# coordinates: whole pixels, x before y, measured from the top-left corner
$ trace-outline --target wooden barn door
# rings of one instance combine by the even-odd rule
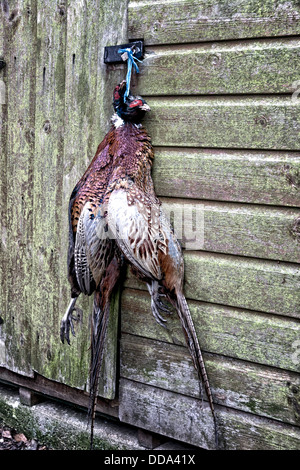
[[[125,1],[81,0],[13,0],[1,2],[1,25],[0,52],[7,64],[0,77],[6,83],[6,105],[1,105],[1,171],[0,194],[1,220],[0,307],[3,323],[0,327],[0,365],[19,374],[33,376],[36,372],[50,379],[75,387],[85,389],[87,384],[89,361],[89,315],[91,304],[87,298],[80,299],[79,305],[83,313],[76,326],[76,338],[71,338],[71,346],[61,344],[59,337],[60,320],[69,302],[69,289],[66,270],[68,235],[68,200],[74,186],[84,171],[109,127],[113,86],[124,77],[124,66],[108,68],[103,63],[104,46],[127,42],[127,9]],[[115,395],[117,331],[117,308],[110,323],[100,395],[112,399]]]
[[[185,228],[197,227],[203,234],[203,246],[185,250],[186,274],[185,290],[203,350],[218,415],[221,446],[228,449],[300,449],[300,309],[300,139],[299,59],[300,55],[300,7],[298,1],[202,0],[137,1],[128,1],[129,39],[144,38],[146,55],[135,89],[146,99],[152,109],[145,122],[155,147],[153,175],[156,191],[167,207],[177,206],[184,216]],[[126,422],[205,448],[214,448],[213,423],[207,401],[201,403],[196,377],[176,315],[168,320],[168,329],[161,328],[152,317],[149,296],[144,287],[129,276],[122,298],[122,331],[120,405],[120,418]],[[203,214],[198,226],[192,212]]]

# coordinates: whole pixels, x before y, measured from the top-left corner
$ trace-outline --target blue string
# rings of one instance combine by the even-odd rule
[[[127,53],[128,57],[127,63],[128,63],[127,73],[126,78],[126,90],[124,96],[124,103],[129,95],[130,87],[131,76],[132,70],[132,65],[134,65],[136,72],[139,73],[139,69],[135,61],[142,62],[142,61],[133,56],[133,53],[131,48],[127,48],[123,49],[119,49],[118,52],[119,54]]]

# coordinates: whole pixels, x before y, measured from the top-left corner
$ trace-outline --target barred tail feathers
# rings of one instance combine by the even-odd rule
[[[216,418],[215,410],[212,395],[206,370],[200,346],[194,325],[187,302],[183,294],[179,293],[177,296],[177,312],[181,321],[182,327],[184,331],[187,341],[188,348],[190,352],[194,365],[197,371],[200,382],[203,381],[205,389],[207,395],[213,418],[215,427],[215,437],[216,447],[218,447],[218,438]]]
[[[93,311],[91,326],[91,351],[90,374],[90,396],[88,414],[88,419],[91,427],[90,436],[90,448],[93,449],[94,425],[97,402],[97,392],[99,383],[99,379],[101,367],[103,361],[104,345],[107,329],[109,317],[109,305],[105,305],[103,312],[100,308],[97,299],[97,293],[95,293]]]

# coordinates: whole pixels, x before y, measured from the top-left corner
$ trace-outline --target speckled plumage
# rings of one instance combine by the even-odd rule
[[[94,292],[94,308],[92,322],[92,337],[90,383],[91,411],[95,410],[96,397],[99,373],[103,354],[103,347],[108,319],[110,298],[115,285],[118,281],[123,260],[130,264],[134,274],[146,282],[151,298],[151,309],[156,320],[164,326],[165,321],[161,312],[170,313],[168,308],[161,300],[162,295],[174,306],[178,313],[199,378],[203,380],[213,415],[215,421],[215,415],[212,397],[199,344],[190,313],[183,292],[184,263],[181,249],[169,221],[163,213],[160,202],[155,193],[151,173],[151,169],[154,156],[150,138],[139,122],[149,108],[141,97],[129,97],[124,104],[125,81],[114,90],[114,110],[113,125],[99,146],[94,158],[86,171],[75,187],[70,199],[69,212],[69,240],[68,273],[71,289],[72,301],[63,319],[61,329],[61,338],[69,340],[69,329],[74,334],[72,315],[76,299],[81,292],[90,295]],[[93,416],[92,418],[91,437],[93,433]]]

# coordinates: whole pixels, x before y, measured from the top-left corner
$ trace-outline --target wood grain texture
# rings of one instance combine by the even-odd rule
[[[181,98],[176,97],[152,98],[147,100],[152,110],[145,120],[145,124],[151,136],[154,145],[159,146],[201,147],[223,148],[299,150],[300,114],[300,100],[291,100],[291,97],[281,96],[272,97],[268,96],[226,97],[188,97]]]
[[[122,421],[146,429],[207,449],[214,449],[214,428],[209,407],[204,403],[196,399],[124,379],[120,380],[120,416]],[[300,445],[300,428],[258,417],[250,414],[223,408],[217,410],[220,448],[230,450],[298,450]]]
[[[59,241],[63,228],[60,224],[61,209],[64,142],[65,70],[65,55],[67,24],[67,12],[66,5],[62,2],[37,2],[37,10],[44,13],[37,16],[37,44],[39,45],[36,58],[36,92],[35,124],[36,128],[32,207],[33,211],[33,238],[32,242],[33,254],[32,279],[31,283],[34,294],[32,305],[32,335],[35,339],[32,343],[32,368],[44,375],[56,379],[61,375],[60,359],[57,352],[59,343],[57,334],[59,330],[59,324],[61,313],[59,307],[60,286],[59,269],[60,264],[59,247]]]
[[[76,388],[68,386],[60,382],[50,380],[36,373],[33,378],[20,375],[8,370],[7,368],[0,368],[0,376],[3,381],[13,383],[14,385],[24,387],[28,390],[33,390],[38,394],[47,395],[59,400],[67,401],[78,406],[88,408],[89,398],[88,393],[84,393],[80,390]],[[118,407],[116,401],[108,401],[105,399],[101,400],[98,396],[97,405],[97,411],[104,414],[118,418]]]
[[[300,56],[300,40],[294,39],[266,40],[254,41],[250,40],[215,43],[181,45],[169,46],[154,46],[146,48],[146,54],[138,76],[138,89],[140,94],[149,96],[158,95],[199,95],[222,94],[269,94],[288,93],[292,94],[297,88],[299,76],[297,64]]]
[[[190,299],[277,314],[299,319],[299,296],[300,270],[298,264],[262,260],[228,255],[214,254],[206,252],[196,252],[186,251],[184,255],[185,263],[185,288],[186,296]],[[130,274],[124,285],[131,287],[146,289],[145,285]]]
[[[32,342],[31,331],[31,318],[32,292],[30,283],[32,272],[32,241],[33,219],[32,207],[33,189],[32,185],[33,177],[34,146],[35,134],[35,66],[36,44],[36,1],[11,1],[4,19],[5,30],[4,43],[4,51],[7,64],[6,70],[7,82],[7,102],[5,114],[6,133],[5,138],[6,166],[6,188],[3,203],[8,217],[3,220],[2,235],[6,258],[4,270],[6,278],[5,291],[0,293],[5,299],[0,308],[4,307],[3,318],[4,322],[1,328],[2,358],[6,366],[25,375],[32,375],[31,360],[31,346]]]
[[[248,258],[214,255],[207,253],[198,253],[186,252],[185,256],[186,264],[186,292],[188,297],[211,302],[279,314],[299,318],[299,295],[300,270],[298,264],[249,259]]]
[[[273,367],[289,370],[295,372],[300,372],[300,362],[295,360],[295,355],[300,328],[299,321],[253,311],[250,312],[246,310],[208,303],[189,300],[189,305],[201,347],[205,351]],[[167,329],[157,324],[151,313],[149,294],[143,291],[126,290],[122,298],[122,332],[130,334],[182,345],[186,345],[179,320],[176,314],[168,317]]]
[[[300,206],[300,153],[265,151],[240,151],[187,148],[163,148],[157,147],[155,151],[155,157],[152,172],[156,191],[159,196],[174,197],[182,197],[192,199],[202,199],[222,201],[230,201],[287,206]]]
[[[1,291],[1,311],[4,318],[0,341],[0,363],[6,367],[24,374],[33,375],[33,369],[47,377],[75,387],[86,389],[89,365],[89,310],[92,302],[82,296],[78,304],[85,316],[76,323],[76,336],[69,347],[61,344],[59,337],[60,321],[68,304],[70,295],[66,269],[68,238],[68,203],[71,192],[94,154],[99,143],[108,129],[112,112],[111,97],[114,84],[123,77],[124,65],[108,70],[103,63],[103,46],[127,41],[127,24],[123,21],[127,7],[126,1],[114,0],[107,9],[107,2],[95,0],[88,5],[80,0],[72,2],[50,1],[10,2],[7,14],[0,16],[5,26],[4,51],[7,62],[8,103],[4,113],[4,129],[1,146],[6,150],[1,156],[4,162],[1,171],[6,181],[2,209],[9,216],[6,227],[4,216],[2,221],[1,238],[7,259],[1,263],[7,284]],[[106,349],[106,358],[100,390],[104,397],[112,398],[115,394],[118,309],[115,296]]]
[[[146,58],[132,89],[143,94],[153,109],[145,121],[156,148],[153,176],[157,193],[168,204],[178,202],[187,207],[203,207],[203,246],[194,251],[185,251],[185,290],[203,350],[217,405],[223,447],[229,449],[299,449],[299,363],[298,358],[300,282],[299,234],[300,180],[298,75],[300,7],[296,0],[237,1],[143,0],[128,2],[129,35],[131,39],[145,37]],[[126,74],[125,64],[108,66],[103,63],[104,46],[127,42],[127,0],[91,1],[11,0],[8,13],[3,10],[0,25],[0,53],[5,55],[7,69],[3,71],[7,86],[7,105],[1,107],[1,208],[0,315],[4,320],[0,333],[0,364],[25,376],[38,373],[67,387],[56,392],[59,399],[72,387],[88,390],[90,300],[82,297],[77,304],[84,312],[70,347],[59,344],[59,323],[69,301],[69,288],[66,276],[67,238],[67,207],[70,194],[109,127],[112,89]],[[151,315],[149,295],[141,283],[129,275],[122,297],[122,331],[121,382],[116,385],[118,374],[118,294],[114,297],[99,394],[112,401],[120,384],[120,420],[201,447],[214,448],[213,425],[209,407],[198,399],[197,381],[178,318],[174,315],[168,319],[168,329],[161,328]],[[192,229],[193,217],[190,212],[185,224]],[[37,388],[45,392],[47,384],[40,382]]]
[[[296,262],[300,262],[300,238],[296,228],[300,219],[300,209],[286,209],[263,206],[223,203],[204,201],[189,201],[184,199],[162,198],[162,206],[184,248],[190,250],[200,250],[261,258]]]
[[[6,245],[6,229],[7,223],[6,218],[7,214],[6,207],[6,170],[7,164],[6,141],[6,134],[7,132],[5,115],[6,117],[7,107],[8,106],[4,105],[3,88],[1,97],[1,88],[5,82],[5,70],[0,71],[0,196],[2,203],[0,206],[0,287],[0,317],[2,322],[3,317],[6,312],[6,260],[7,256]],[[4,14],[0,15],[0,57],[4,58]],[[0,332],[0,364],[5,362],[6,351],[5,344]]]
[[[282,1],[269,0],[262,2],[250,0],[220,0],[216,1],[194,0],[176,0],[164,2],[160,0],[130,1],[128,13],[129,29],[129,39],[144,38],[146,44],[168,44],[187,43],[205,41],[215,41],[227,39],[249,38],[283,36],[299,34],[300,7],[296,0]]]
[[[214,402],[221,406],[225,406],[247,412],[276,419],[290,424],[299,425],[300,421],[299,406],[299,396],[300,378],[299,374],[259,365],[218,355],[205,353],[204,358],[213,396]],[[121,340],[121,366],[120,373],[121,377],[151,386],[196,398],[199,398],[199,389],[198,378],[186,347],[128,334],[123,334]]]

